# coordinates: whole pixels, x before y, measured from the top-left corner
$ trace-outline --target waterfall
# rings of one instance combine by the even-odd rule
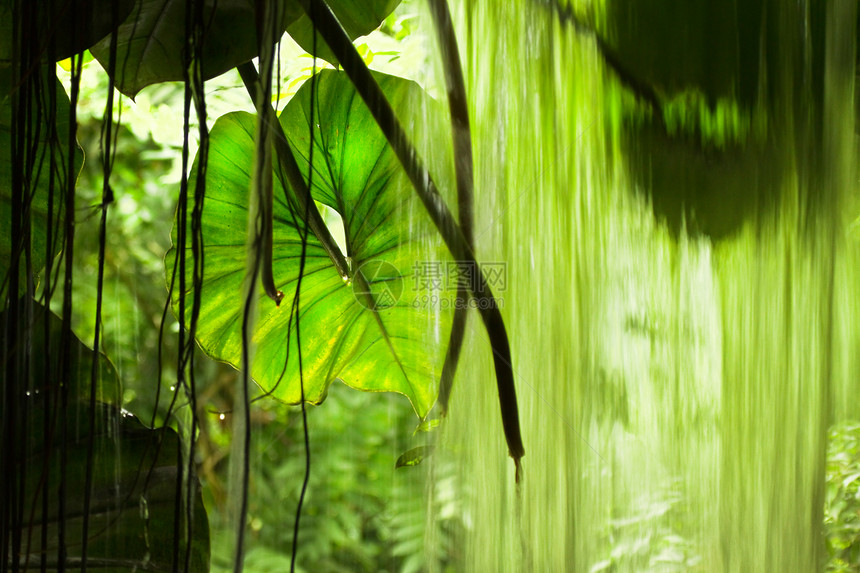
[[[509,327],[525,445],[524,480],[518,489],[504,447],[488,344],[475,319],[468,323],[467,345],[442,438],[443,454],[456,462],[467,534],[462,547],[463,571],[703,571],[822,571],[827,559],[823,527],[826,439],[830,425],[857,416],[858,338],[856,199],[854,136],[855,5],[850,2],[801,2],[785,8],[763,0],[748,5],[692,3],[688,30],[645,3],[557,6],[551,1],[484,2],[462,3],[456,11],[470,96],[476,159],[476,242],[479,260],[504,268],[495,287]],[[660,97],[661,109],[652,108],[630,76],[645,80]],[[598,33],[580,28],[564,15],[574,14]]]

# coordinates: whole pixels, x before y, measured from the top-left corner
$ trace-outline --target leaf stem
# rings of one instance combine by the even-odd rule
[[[280,122],[276,120],[271,125],[273,131],[272,136],[279,168],[286,177],[289,189],[285,189],[285,197],[297,215],[307,213],[307,223],[311,231],[320,242],[340,275],[345,278],[350,278],[349,267],[343,254],[325,224],[320,213],[312,199],[307,184],[296,162]],[[258,113],[262,113],[259,108],[267,104],[258,99],[257,90],[259,74],[251,61],[238,65],[237,69],[250,96],[258,107]],[[272,109],[271,117],[276,117]],[[271,111],[271,104],[267,105]]]
[[[486,279],[456,220],[448,209],[427,169],[423,165],[416,151],[407,137],[389,102],[327,4],[321,0],[301,0],[302,6],[317,30],[330,47],[362,98],[397,156],[412,184],[454,258],[480,270],[476,275],[474,285],[470,285],[487,332],[493,352],[503,427],[510,454],[516,465],[518,480],[521,472],[520,459],[524,453],[519,424],[517,403],[509,343],[503,318]]]
[[[253,192],[257,194],[256,213],[259,237],[256,241],[261,242],[262,259],[261,280],[267,296],[279,306],[284,294],[275,286],[273,268],[273,247],[274,215],[271,129],[276,120],[275,112],[268,103],[271,99],[271,83],[276,35],[272,24],[281,20],[277,12],[277,3],[269,1],[258,1],[255,6],[255,16],[259,49],[259,62],[261,73],[257,75],[255,105],[257,112],[257,129],[255,145],[254,175],[252,180]]]
[[[430,7],[441,52],[449,103],[454,151],[458,204],[458,217],[461,231],[468,247],[474,251],[473,214],[473,160],[471,135],[466,91],[456,38],[447,0],[429,0]],[[441,377],[438,400],[442,416],[446,415],[464,337],[467,315],[468,290],[463,283],[459,282],[452,326]]]

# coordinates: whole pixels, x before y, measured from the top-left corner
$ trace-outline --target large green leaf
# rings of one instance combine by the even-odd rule
[[[174,551],[178,550],[178,563],[185,564],[187,513],[181,500],[179,529],[183,540],[176,546],[174,542],[179,452],[179,437],[171,428],[147,429],[134,417],[113,407],[98,405],[95,412],[90,412],[85,404],[76,404],[73,411],[86,422],[91,415],[97,418],[97,428],[92,438],[94,455],[91,481],[92,489],[87,527],[89,569],[122,573],[137,571],[173,572]],[[67,461],[65,468],[65,533],[67,541],[66,571],[79,571],[84,527],[87,454],[90,439],[86,423],[70,424],[64,440],[56,431],[47,451],[44,442],[28,447],[28,464],[25,498],[28,518],[31,508],[37,508],[32,524],[25,522],[24,527],[31,540],[30,552],[23,555],[34,571],[39,568],[41,529],[46,527],[48,543],[45,554],[50,572],[58,569],[59,504],[55,493],[59,488],[61,472],[61,450],[65,448]],[[208,521],[199,487],[195,487],[192,514],[193,532],[189,573],[209,572],[209,538]],[[42,521],[42,500],[46,495],[48,499],[47,521]],[[36,427],[40,426],[43,413],[37,409],[31,419]]]
[[[301,282],[300,329],[305,396],[309,402],[322,402],[329,386],[337,377],[356,389],[398,392],[408,396],[419,416],[424,417],[436,399],[438,380],[446,350],[456,288],[435,274],[452,270],[451,261],[382,133],[343,72],[323,71],[314,86],[308,81],[288,104],[280,119],[301,170],[307,179],[310,141],[310,94],[315,88],[312,195],[342,216],[351,270],[349,282],[340,276],[316,237],[307,238],[305,267]],[[256,117],[246,113],[233,113],[220,118],[212,129],[203,222],[205,267],[197,342],[212,356],[239,366],[241,357],[242,290],[246,264],[246,226]],[[300,400],[296,326],[290,324],[292,298],[299,278],[302,249],[301,234],[295,223],[304,214],[293,212],[285,200],[280,172],[275,175],[274,275],[277,287],[287,295],[280,307],[258,292],[259,319],[252,338],[257,347],[251,373],[263,389],[292,404]],[[433,103],[415,83],[377,73],[377,79],[411,135],[420,132],[430,135],[416,140],[443,182],[452,180],[451,150],[430,133],[447,127]],[[166,263],[169,274],[176,257],[175,247],[168,255]],[[366,277],[371,292],[363,294],[359,272]],[[188,288],[186,308],[190,308],[192,290]]]
[[[33,31],[22,30],[22,37],[25,42],[35,42],[43,61],[50,55],[56,60],[64,59],[83,51],[107,35],[128,16],[135,0],[40,0],[32,3],[35,10],[34,26],[36,30],[37,38],[28,37]],[[14,22],[12,17],[14,0],[0,0],[0,61],[11,61],[13,51],[12,47]],[[112,22],[116,17],[116,25]],[[53,54],[48,54],[52,48]]]
[[[21,561],[29,564],[28,570],[39,570],[44,550],[47,571],[59,570],[60,494],[65,510],[62,525],[66,541],[65,571],[79,571],[84,533],[88,540],[87,560],[90,570],[123,573],[138,571],[172,572],[180,447],[178,435],[169,428],[150,430],[118,406],[122,392],[114,367],[100,354],[94,410],[90,402],[91,367],[94,353],[69,332],[70,366],[65,377],[60,377],[62,321],[34,301],[31,315],[21,300],[19,318],[27,319],[28,345],[24,348],[25,337],[13,334],[10,341],[0,337],[3,347],[10,348],[20,358],[31,356],[27,385],[6,378],[9,365],[0,359],[0,386],[7,389],[17,382],[19,386],[7,413],[18,417],[14,436],[3,436],[4,458],[15,466],[6,469],[14,479],[7,484],[17,492],[16,479],[24,483]],[[190,573],[208,572],[209,550],[208,521],[198,487],[194,488],[191,506],[193,529],[190,554]],[[184,565],[188,514],[185,509],[181,499],[179,562]],[[88,524],[84,520],[88,452],[93,452]],[[65,379],[68,407],[61,409],[59,379]],[[0,323],[5,334],[8,324],[8,314],[0,312]],[[47,545],[42,548],[42,529],[46,532]]]
[[[32,349],[28,390],[33,395],[49,392],[58,393],[57,382],[62,378],[67,385],[68,396],[83,403],[88,403],[92,393],[92,368],[95,352],[70,332],[65,333],[71,342],[66,376],[61,376],[60,350],[64,339],[62,320],[48,309],[35,301],[31,302],[32,307],[28,309],[22,298],[17,301],[20,317],[27,320],[30,327],[18,333],[10,333],[13,343],[7,346],[14,353],[21,353],[28,347]],[[121,404],[122,392],[115,368],[106,357],[100,353],[95,388],[95,399],[101,403],[117,406]],[[7,328],[9,308],[0,313],[0,327]],[[0,358],[0,367],[6,372],[6,356]],[[25,331],[27,336],[20,336]]]
[[[133,98],[143,87],[160,82],[183,80],[185,71],[184,56],[187,44],[186,21],[187,0],[137,0],[135,8],[118,30],[118,39],[115,82],[118,90]],[[202,48],[202,66],[204,79],[210,79],[258,55],[258,47],[254,8],[255,0],[206,0],[203,19],[206,24]],[[107,69],[110,55],[110,37],[106,37],[90,50],[98,61]],[[301,14],[301,8],[294,2],[287,2],[281,31]]]
[[[377,28],[390,13],[399,5],[401,0],[328,0],[327,3],[336,16],[341,25],[351,39],[368,34]],[[287,31],[299,45],[309,53],[314,53],[313,26],[308,16],[303,12],[299,18],[288,27]],[[336,58],[323,39],[317,36],[316,55],[334,64],[338,63]]]
[[[76,178],[83,163],[83,154],[78,146],[74,146],[74,167],[70,175],[68,167],[69,101],[62,86],[55,76],[53,64],[42,68],[39,94],[32,83],[22,84],[33,89],[30,93],[31,115],[29,136],[33,139],[27,147],[27,164],[22,167],[22,194],[24,203],[29,203],[29,219],[31,227],[30,246],[29,250],[33,271],[37,272],[59,252],[63,226],[63,191],[70,178]],[[13,248],[11,235],[12,209],[13,162],[12,127],[13,120],[12,97],[13,89],[22,90],[12,79],[10,67],[0,65],[0,300],[5,300],[6,287],[13,281],[9,275],[12,254],[17,250]],[[21,279],[19,283],[19,294],[24,286],[24,259],[20,258]],[[49,83],[54,83],[55,97],[51,103],[48,90]],[[54,233],[49,246],[47,235],[49,221]],[[50,188],[53,180],[53,194]]]

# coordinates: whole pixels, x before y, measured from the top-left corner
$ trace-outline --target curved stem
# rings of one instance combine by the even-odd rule
[[[311,231],[320,242],[340,275],[346,279],[350,276],[347,262],[325,224],[320,213],[311,197],[307,183],[304,179],[293,155],[280,122],[274,119],[271,124],[274,145],[279,168],[285,175],[290,189],[285,189],[286,200],[293,207],[293,211],[298,214],[307,213],[307,223]],[[247,62],[237,67],[244,84],[252,99],[257,103],[258,75],[257,70],[251,62]],[[261,106],[267,105],[262,102]]]
[[[265,292],[278,306],[285,295],[275,286],[273,270],[273,213],[274,209],[273,200],[273,184],[271,178],[271,162],[263,162],[263,168],[269,168],[268,179],[264,183],[260,191],[260,202],[263,228],[261,229],[262,237],[262,261],[261,278]]]
[[[262,256],[261,280],[267,296],[279,305],[284,295],[275,285],[273,273],[273,219],[274,215],[272,157],[272,125],[277,122],[274,111],[269,103],[271,99],[271,80],[274,57],[275,33],[271,24],[280,21],[276,2],[261,0],[256,3],[255,15],[257,34],[260,45],[259,63],[261,72],[257,77],[254,101],[257,112],[257,126],[253,182],[253,191],[256,195],[257,222]]]
[[[466,91],[456,38],[447,0],[429,0],[430,6],[442,57],[451,118],[458,202],[458,218],[462,234],[468,247],[474,251],[473,214],[474,207],[473,192],[474,183],[472,147]],[[439,404],[442,416],[446,415],[464,337],[467,315],[468,290],[461,280],[458,285],[454,317],[439,388]]]

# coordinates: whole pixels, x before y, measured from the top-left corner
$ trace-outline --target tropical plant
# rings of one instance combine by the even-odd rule
[[[437,399],[444,414],[462,343],[465,313],[470,304],[480,312],[493,346],[506,439],[517,468],[524,452],[519,433],[509,347],[501,314],[471,246],[471,149],[462,73],[446,2],[430,2],[446,68],[453,143],[447,146],[441,107],[409,80],[370,72],[351,40],[376,28],[399,2],[395,0],[322,2],[126,0],[58,0],[35,4],[21,0],[0,1],[0,124],[4,153],[0,164],[3,228],[4,373],[3,432],[3,479],[3,570],[39,567],[206,571],[208,567],[208,533],[194,461],[200,427],[195,346],[241,370],[233,411],[235,452],[245,459],[238,488],[235,569],[241,569],[248,500],[251,401],[268,396],[301,406],[308,454],[305,402],[320,403],[336,378],[362,390],[398,392],[407,396],[419,418],[425,420]],[[112,369],[100,366],[105,342],[101,319],[110,212],[122,172],[116,161],[121,123],[114,120],[114,87],[130,98],[154,83],[184,81],[182,172],[172,247],[165,260],[169,302],[179,322],[174,391],[166,411],[159,408],[162,370],[157,368],[151,424],[159,418],[181,430],[186,439],[181,449],[172,430],[131,428]],[[101,134],[101,193],[87,220],[99,219],[92,352],[72,335],[76,222],[81,194],[76,186],[83,159],[76,142],[81,71],[86,48],[108,73],[107,103]],[[276,44],[285,30],[305,49],[340,68],[313,73],[279,115],[271,106]],[[237,67],[257,113],[230,112],[208,127],[206,80]],[[456,292],[420,299],[417,293],[439,285],[421,269],[451,269]],[[55,62],[69,58],[70,95],[57,83]],[[192,107],[200,146],[189,169]],[[428,449],[422,446],[403,457],[403,465],[416,464]],[[175,417],[180,394],[189,402],[189,413]],[[445,205],[457,191],[459,221]],[[115,503],[102,499],[110,486],[118,488]],[[10,494],[18,490],[32,492],[18,502]],[[48,370],[40,370],[39,356],[50,357]],[[263,392],[253,397],[252,378]],[[342,246],[335,240],[342,220]]]

